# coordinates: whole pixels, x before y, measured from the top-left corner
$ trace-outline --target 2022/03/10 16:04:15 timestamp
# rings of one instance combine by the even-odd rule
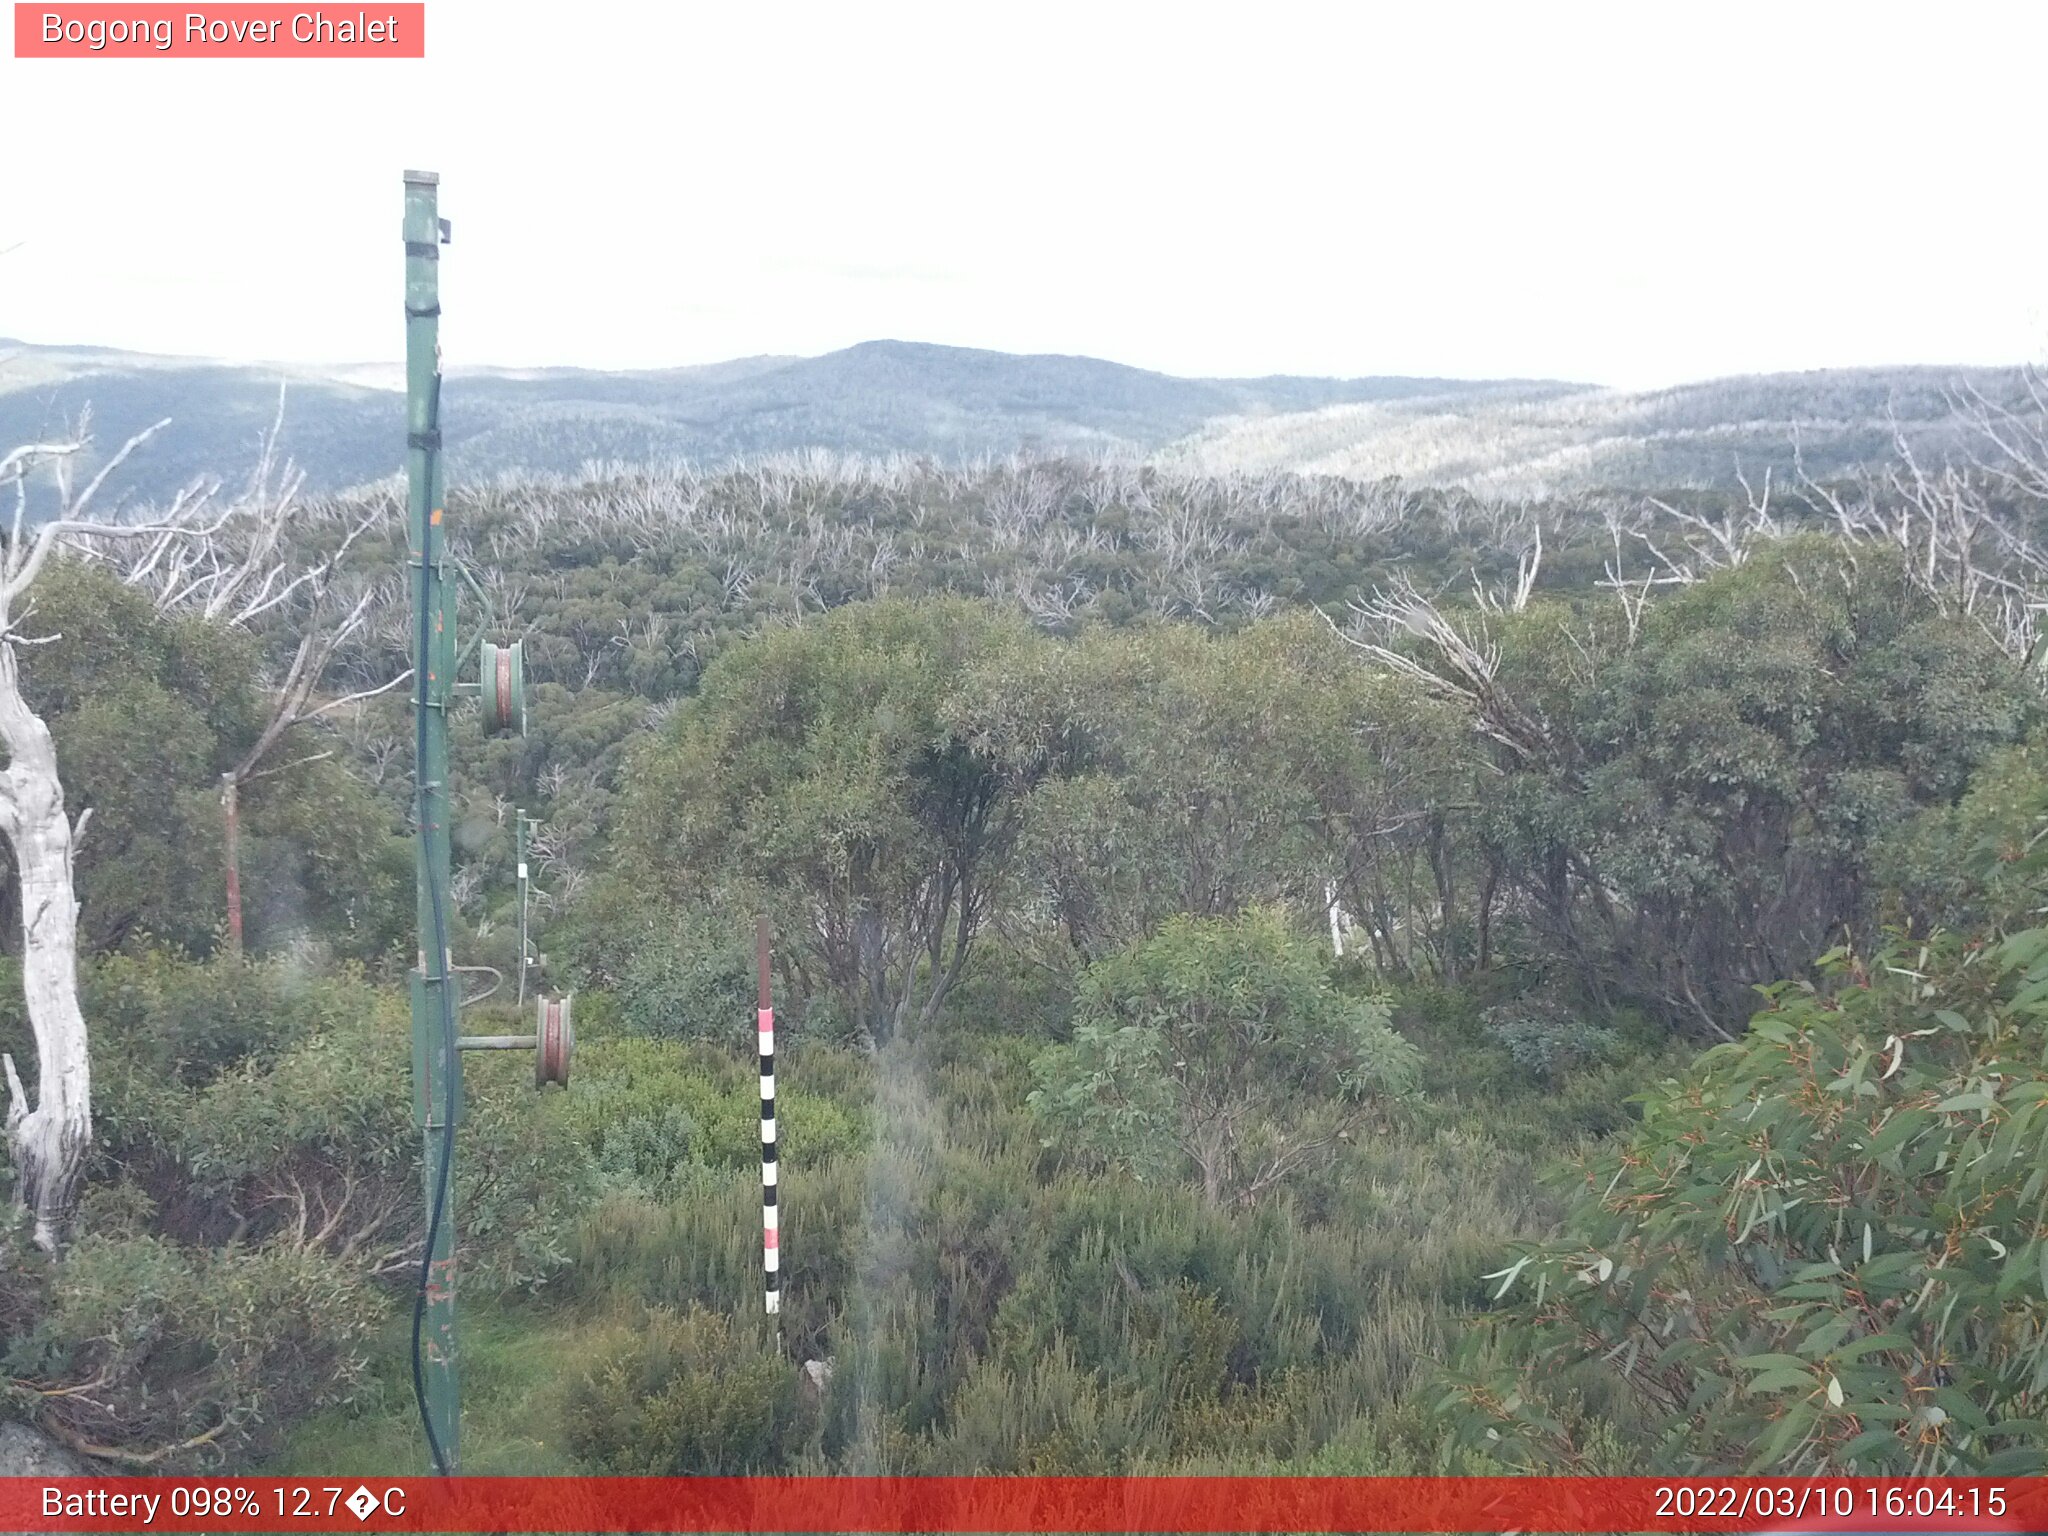
[[[1733,1519],[1756,1518],[1840,1520],[1864,1515],[1874,1519],[2002,1519],[2007,1511],[2006,1490],[1999,1486],[1945,1487],[1918,1482],[1894,1486],[1860,1482],[1759,1485],[1673,1483],[1657,1487],[1654,1512],[1659,1519]]]

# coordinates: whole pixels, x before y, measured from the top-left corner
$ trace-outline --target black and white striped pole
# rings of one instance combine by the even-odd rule
[[[770,989],[770,926],[766,915],[757,917],[758,998],[757,1003],[761,1115],[764,1281],[765,1310],[769,1314],[779,1314],[779,1232],[777,1136],[775,1115],[774,1020]]]

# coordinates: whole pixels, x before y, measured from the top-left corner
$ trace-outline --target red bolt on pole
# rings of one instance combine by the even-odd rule
[[[770,990],[770,925],[766,915],[757,917],[756,931],[758,976],[757,1024],[758,1031],[761,1114],[765,1312],[779,1314],[779,1227],[777,1194],[778,1170],[774,1075],[774,1018]]]

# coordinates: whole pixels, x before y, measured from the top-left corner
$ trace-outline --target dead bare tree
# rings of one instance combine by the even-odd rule
[[[1513,591],[1490,592],[1480,581],[1475,571],[1473,578],[1473,586],[1477,604],[1482,611],[1497,613],[1522,613],[1528,608],[1540,570],[1543,556],[1542,531],[1540,521],[1532,520],[1533,543],[1518,555],[1517,579]]]
[[[1470,634],[1403,575],[1370,600],[1351,604],[1356,626],[1348,631],[1324,614],[1338,636],[1390,671],[1411,680],[1437,696],[1457,700],[1471,708],[1476,728],[1524,761],[1549,757],[1553,746],[1548,726],[1529,712],[1499,683],[1500,649],[1486,631],[1484,611],[1475,616]],[[1425,661],[1394,647],[1394,642],[1404,634],[1423,642]]]
[[[11,1055],[0,1055],[8,1090],[6,1133],[18,1204],[31,1216],[35,1246],[54,1254],[64,1242],[92,1138],[90,1054],[87,1031],[78,996],[74,851],[91,811],[70,820],[50,729],[22,695],[18,647],[60,638],[24,636],[20,628],[32,609],[30,590],[58,547],[87,536],[97,542],[143,540],[154,551],[203,532],[194,514],[206,499],[203,493],[181,494],[164,518],[119,526],[93,517],[96,498],[116,470],[168,422],[164,420],[128,439],[81,489],[72,475],[91,441],[85,423],[68,439],[25,445],[0,456],[0,487],[14,487],[14,512],[0,567],[0,740],[9,758],[0,775],[0,828],[13,852],[21,888],[24,998],[36,1052],[37,1081],[32,1101]],[[46,468],[55,487],[55,512],[32,528],[28,522],[30,475]]]
[[[270,708],[251,746],[221,775],[228,944],[234,955],[243,950],[244,916],[240,872],[240,797],[248,783],[332,755],[326,750],[265,767],[280,745],[299,728],[396,689],[412,676],[410,667],[386,681],[315,702],[336,654],[364,631],[376,609],[390,605],[388,592],[375,585],[344,593],[337,578],[356,541],[396,515],[396,498],[382,496],[326,510],[341,523],[332,551],[309,555],[291,543],[289,533],[313,514],[298,501],[304,475],[276,456],[286,397],[281,386],[277,410],[249,483],[203,538],[160,539],[120,565],[123,584],[148,591],[157,613],[187,612],[230,628],[247,630],[288,616],[301,635],[292,658],[270,695]]]
[[[412,674],[410,667],[384,682],[315,703],[316,692],[336,653],[361,629],[368,611],[381,596],[376,588],[365,589],[345,611],[336,606],[325,612],[316,606],[282,681],[273,692],[271,709],[253,744],[232,767],[222,773],[221,801],[224,813],[228,943],[233,954],[242,953],[244,934],[239,852],[240,793],[249,782],[331,756],[331,750],[316,752],[265,768],[262,764],[293,730],[391,691],[406,682]]]

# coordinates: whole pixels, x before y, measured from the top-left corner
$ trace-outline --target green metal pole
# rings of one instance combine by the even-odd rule
[[[444,568],[445,527],[439,427],[438,258],[443,229],[437,215],[437,174],[408,171],[404,177],[405,296],[408,406],[409,555],[413,580],[413,661],[415,669],[418,966],[412,978],[414,1110],[422,1135],[428,1238],[414,1320],[414,1384],[435,1470],[450,1475],[459,1469],[459,1401],[455,1323],[453,1140],[461,1093],[448,936],[450,852],[447,713],[453,696],[454,627]]]

